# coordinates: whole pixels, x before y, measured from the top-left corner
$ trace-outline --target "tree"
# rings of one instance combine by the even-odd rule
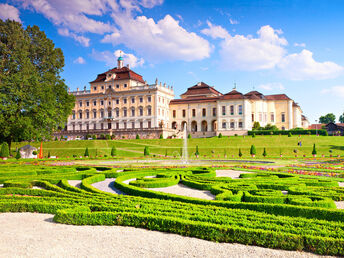
[[[240,158],[243,156],[241,149],[240,147],[239,149],[239,153],[238,154]]]
[[[250,151],[250,155],[254,156],[255,154],[256,156],[256,149],[254,145],[251,145]]]
[[[312,155],[316,155],[317,153],[316,147],[314,143],[313,146]]]
[[[89,152],[88,147],[86,147],[84,155],[85,157],[89,157]]]
[[[279,130],[277,126],[275,125],[267,124],[263,129],[263,130],[267,130],[278,131]]]
[[[115,146],[113,146],[111,150],[111,156],[114,157],[118,154],[117,153]]]
[[[266,148],[265,147],[262,155],[265,157],[267,156]]]
[[[149,148],[148,146],[145,146],[144,151],[144,156],[149,156],[150,155]]]
[[[21,158],[20,150],[18,149],[15,157],[17,160]]]
[[[344,112],[341,116],[340,114],[339,121],[340,123],[344,123]]]
[[[190,133],[189,135],[188,133],[188,139],[191,139],[192,138]]]
[[[163,135],[161,134],[160,133],[159,139],[163,139]]]
[[[64,62],[64,58],[61,48],[55,48],[54,42],[46,37],[45,33],[36,26],[28,26],[25,30],[20,23],[8,20],[4,21],[0,20],[0,129],[0,140],[6,141],[10,147],[12,141],[27,140],[32,140],[51,139],[53,132],[64,127],[68,117],[72,110],[75,100],[74,96],[68,94],[67,87],[60,74],[63,70]]]
[[[9,147],[7,143],[5,142],[4,142],[1,147],[1,149],[0,156],[5,158],[6,156],[6,158],[9,157]]]
[[[140,137],[137,133],[136,138],[136,139],[140,139]]]
[[[335,119],[336,119],[335,115],[333,113],[329,113],[324,116],[322,116],[319,118],[319,122],[323,124],[327,124],[333,122],[331,123],[335,123]]]
[[[260,128],[261,127],[259,122],[255,121],[253,124],[252,130],[259,130]]]
[[[218,138],[222,138],[223,137],[221,132],[218,136]]]
[[[198,145],[196,145],[196,149],[195,154],[197,156],[199,156],[199,152]]]

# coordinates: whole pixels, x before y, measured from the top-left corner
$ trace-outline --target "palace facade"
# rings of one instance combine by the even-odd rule
[[[156,80],[154,84],[147,84],[140,75],[131,70],[128,66],[123,66],[123,58],[119,56],[117,67],[97,75],[96,79],[90,82],[90,89],[78,90],[70,93],[76,97],[75,107],[67,122],[66,128],[56,134],[72,139],[93,135],[109,134],[114,138],[135,138],[137,134],[142,138],[157,138],[162,134],[164,138],[171,137],[181,137],[184,128],[195,137],[209,137],[219,135],[246,135],[247,131],[252,129],[253,123],[257,120],[262,127],[268,124],[276,125],[281,131],[304,126],[307,120],[302,114],[301,107],[285,94],[269,95],[263,95],[257,91],[253,91],[243,94],[234,89],[226,94],[222,94],[213,87],[201,82],[189,88],[182,94],[180,99],[174,99],[173,88]]]

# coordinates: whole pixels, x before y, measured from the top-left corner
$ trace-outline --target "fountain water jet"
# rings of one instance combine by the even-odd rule
[[[184,138],[182,151],[182,155],[181,160],[183,164],[187,164],[189,163],[188,160],[188,156],[187,139],[187,131],[186,124],[184,125],[183,138]]]

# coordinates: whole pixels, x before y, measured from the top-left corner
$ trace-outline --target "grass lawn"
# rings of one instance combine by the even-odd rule
[[[237,136],[218,138],[200,138],[188,140],[188,151],[191,158],[195,157],[196,146],[198,146],[201,158],[223,158],[227,154],[227,158],[238,157],[240,147],[244,158],[250,158],[249,150],[252,144],[256,147],[257,153],[256,157],[262,158],[263,149],[266,148],[267,158],[279,157],[280,153],[285,157],[294,157],[296,153],[300,157],[304,155],[310,158],[314,143],[316,146],[318,156],[323,154],[327,156],[331,155],[344,155],[344,137],[304,135],[305,136],[257,136],[253,138],[250,136]],[[57,141],[45,142],[43,145],[45,157],[49,151],[52,156],[67,157],[71,157],[74,155],[80,156],[84,154],[86,146],[88,147],[91,156],[95,156],[97,151],[98,156],[110,155],[112,146],[116,147],[118,157],[142,157],[144,147],[149,145],[150,153],[170,156],[179,158],[183,142],[181,139],[135,139],[131,140],[92,140],[70,141]],[[18,147],[28,144],[27,142],[12,143],[12,152]],[[29,143],[34,146],[39,147],[41,143]],[[302,141],[302,148],[297,145],[298,141]]]

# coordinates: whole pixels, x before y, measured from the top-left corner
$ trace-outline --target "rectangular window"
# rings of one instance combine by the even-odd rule
[[[140,108],[139,111],[140,116],[143,116],[143,108]]]
[[[205,117],[206,115],[206,109],[204,107],[202,110],[202,116]]]
[[[104,90],[104,86],[101,86],[101,89]]]
[[[93,113],[93,118],[96,118],[97,116],[97,112],[95,110]]]
[[[140,122],[140,127],[142,130],[143,126],[143,122]]]
[[[116,122],[116,129],[119,129],[119,122]]]
[[[274,114],[272,112],[271,117],[271,122],[274,122]]]
[[[135,98],[133,98],[135,97],[131,98],[131,102],[134,103],[135,103]]]
[[[226,129],[226,122],[223,122],[222,124],[222,128],[225,129]]]
[[[127,84],[124,84],[124,88],[127,88]]]
[[[196,110],[194,109],[192,109],[192,116],[195,117],[196,115]]]
[[[141,104],[143,101],[143,97],[140,97],[139,100]]]
[[[116,88],[119,89],[120,85],[118,84],[116,84]]]
[[[127,122],[124,122],[124,129],[127,129]]]
[[[116,99],[116,103],[118,106],[119,102],[119,99]]]
[[[125,97],[123,100],[124,105],[125,104],[127,104],[127,99]]]
[[[110,111],[108,111],[108,117],[111,118],[112,116],[112,112]]]
[[[101,105],[104,105],[104,101],[102,99],[100,102]]]
[[[252,112],[252,122],[254,122],[254,114]]]
[[[151,114],[151,108],[149,107],[147,112],[149,117]]]
[[[234,122],[230,122],[230,128],[234,129]]]
[[[232,104],[230,107],[230,115],[234,115],[234,106]]]
[[[82,101],[80,101],[79,104],[80,107],[82,107]]]
[[[87,101],[86,104],[87,108],[89,105],[89,101]]]
[[[73,125],[73,131],[75,131],[75,125]]]
[[[173,118],[176,118],[176,110],[173,110]]]
[[[262,113],[259,113],[259,121],[262,121]]]
[[[186,110],[182,110],[182,117],[185,118],[186,116]]]
[[[239,128],[243,128],[243,122],[239,121],[238,126]]]
[[[110,89],[113,87],[110,85],[107,87]]]
[[[148,124],[148,128],[151,128],[151,121],[149,119]]]
[[[214,108],[212,109],[213,113],[213,116],[216,116],[216,108]]]
[[[89,112],[86,112],[86,118],[89,119]]]
[[[82,119],[82,112],[80,112],[79,115],[79,119]]]
[[[102,122],[101,124],[101,128],[103,131],[104,127],[104,124]]]
[[[96,123],[94,123],[93,128],[95,131],[96,129]]]
[[[285,122],[285,115],[286,114],[282,113],[282,117],[281,118],[282,122]]]
[[[89,124],[86,124],[86,129],[88,132],[89,128]]]
[[[134,118],[135,114],[135,109],[132,109],[131,112],[131,116],[133,116]]]
[[[148,96],[147,99],[148,102],[151,102],[151,96]]]
[[[94,91],[96,91],[97,87],[94,87]]]
[[[134,130],[135,126],[135,122],[132,122],[132,127]]]
[[[111,129],[111,123],[108,123],[108,129]]]
[[[239,105],[238,108],[238,114],[241,115],[242,115],[243,111],[242,113],[242,105]]]
[[[116,109],[115,113],[116,111],[116,117],[119,117],[119,109]]]
[[[95,101],[93,101],[93,105],[96,106],[97,104],[97,102]]]
[[[82,124],[79,125],[79,129],[81,132],[82,128]]]
[[[75,119],[76,117],[74,112],[72,115],[72,119]]]
[[[104,111],[101,111],[100,114],[101,114],[101,118],[104,118]]]
[[[223,116],[226,115],[226,107],[224,106],[222,106],[222,114]]]
[[[125,108],[123,111],[123,116],[126,117],[127,115],[127,110]]]

